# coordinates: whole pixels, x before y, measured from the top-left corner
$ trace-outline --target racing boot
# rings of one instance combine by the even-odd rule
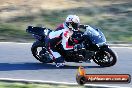
[[[64,65],[64,63],[56,63],[56,67],[63,67]]]
[[[56,63],[56,67],[63,67],[64,65],[64,58],[62,57],[58,57],[60,58],[56,58],[56,62],[54,63]]]

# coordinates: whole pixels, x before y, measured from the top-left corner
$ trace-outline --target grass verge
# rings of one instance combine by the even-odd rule
[[[13,82],[0,82],[0,88],[101,88],[103,87],[98,87],[86,86],[72,85],[68,85],[64,84],[66,85],[62,84],[41,84],[31,83],[27,83]],[[106,88],[108,87],[104,87],[102,88]]]
[[[27,3],[24,7],[20,5],[15,4],[15,6],[10,5],[4,8],[0,9],[1,14],[5,14],[3,15],[1,16],[0,23],[0,41],[16,41],[21,42],[28,41],[32,40],[31,36],[28,35],[25,31],[26,27],[29,25],[44,25],[49,28],[54,29],[60,23],[64,22],[65,19],[67,15],[71,14],[75,14],[79,16],[82,24],[88,24],[94,26],[100,27],[105,35],[108,41],[114,41],[131,42],[132,40],[132,15],[132,2],[129,0],[114,0],[116,1],[110,0],[93,0],[95,1],[89,0],[83,0],[85,1],[79,0],[72,0],[72,2],[69,2],[70,6],[62,0],[60,0],[60,3],[65,3],[64,5],[58,7],[55,5],[58,3],[53,3],[54,5],[50,7],[54,8],[53,6],[56,6],[55,8],[59,8],[58,9],[54,9],[42,8],[35,7],[37,8],[32,8],[31,3],[33,6],[37,4],[30,2],[29,6],[27,1]],[[47,6],[46,2],[49,3],[49,1],[48,0],[41,6]],[[59,9],[61,7],[64,7],[62,6],[67,6],[69,7],[67,8],[63,8]],[[8,14],[13,14],[16,16],[11,16]],[[36,11],[34,10],[38,9],[37,12],[33,12],[31,11]],[[4,15],[8,15],[6,19],[4,18],[5,16]],[[21,12],[21,14],[17,14],[20,12]]]

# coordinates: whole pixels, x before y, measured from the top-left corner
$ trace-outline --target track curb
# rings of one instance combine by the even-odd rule
[[[132,47],[132,44],[108,44],[109,46],[114,47]]]

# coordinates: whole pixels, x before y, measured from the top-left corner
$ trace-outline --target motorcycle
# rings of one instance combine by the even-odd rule
[[[110,48],[106,42],[106,39],[104,35],[101,31],[100,29],[89,26],[87,26],[82,33],[82,31],[75,31],[72,36],[71,38],[79,41],[77,45],[81,45],[81,49],[78,49],[78,47],[74,47],[74,49],[69,51],[67,51],[63,50],[61,43],[56,46],[57,51],[65,58],[65,62],[88,62],[92,60],[97,64],[103,67],[109,67],[115,65],[117,61],[117,56],[114,51]],[[32,53],[34,57],[38,60],[43,63],[52,63],[55,61],[51,58],[53,58],[49,51],[47,41],[48,43],[48,36],[51,31],[52,33],[52,30],[45,27],[38,27],[28,26],[26,30],[26,32],[31,33],[34,37],[36,40],[33,44],[31,48]],[[72,45],[76,45],[71,41],[68,42]]]

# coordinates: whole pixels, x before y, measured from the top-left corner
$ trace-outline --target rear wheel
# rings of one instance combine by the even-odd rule
[[[50,57],[48,52],[47,51],[45,47],[45,44],[39,41],[38,41],[34,42],[34,44],[32,46],[31,50],[34,57],[38,60],[43,63],[51,63],[52,61]]]
[[[117,58],[114,52],[109,48],[106,48],[102,49],[102,50],[97,52],[94,59],[93,60],[94,62],[103,67],[109,67],[115,65],[117,61]]]

